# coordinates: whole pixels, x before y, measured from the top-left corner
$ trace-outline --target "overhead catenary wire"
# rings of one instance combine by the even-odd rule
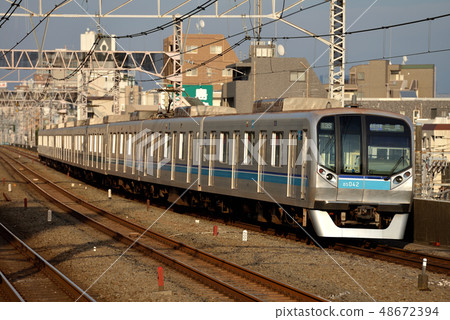
[[[131,38],[144,36],[161,31],[169,27],[170,27],[179,22],[189,18],[198,13],[205,10],[212,5],[218,1],[216,0],[209,0],[198,6],[196,8],[180,16],[174,16],[174,19],[171,21],[150,29],[132,34],[113,36],[111,37],[117,39],[127,38]]]
[[[0,28],[8,21],[11,16],[17,9],[20,5],[23,0],[14,0],[13,4],[12,2],[10,6],[10,7],[6,12],[0,19]]]
[[[436,20],[445,18],[450,17],[450,12],[442,15],[431,17],[410,21],[389,25],[370,28],[363,29],[352,31],[348,31],[343,34],[345,35],[351,35],[370,32],[395,28],[426,22],[430,22]],[[328,37],[332,35],[328,33],[328,34],[313,35],[297,36],[293,36],[271,37],[261,37],[261,39],[268,39],[275,40],[273,39],[282,40],[303,39],[323,37]]]
[[[72,1],[70,0],[65,0],[55,5],[53,9],[48,12],[31,30],[27,33],[11,48],[4,53],[3,54],[0,58],[1,59],[6,55],[10,53],[13,50],[27,38],[32,32],[38,28],[40,24],[46,20],[52,13],[67,2]]]

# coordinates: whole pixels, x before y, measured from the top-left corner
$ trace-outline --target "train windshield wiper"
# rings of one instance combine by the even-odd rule
[[[386,181],[390,179],[394,172],[397,168],[402,160],[404,160],[404,155],[402,155],[398,160],[387,177],[386,176],[384,180]]]

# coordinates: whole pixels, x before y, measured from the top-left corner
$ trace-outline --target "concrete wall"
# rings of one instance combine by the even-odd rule
[[[230,66],[234,69],[246,68],[249,70],[248,77],[244,77],[239,74],[233,82],[226,83],[223,88],[222,94],[223,104],[237,109],[238,113],[247,113],[252,112],[254,101],[264,99],[275,99],[280,97],[327,98],[327,93],[316,74],[310,67],[306,59],[301,58],[255,57]],[[294,82],[291,74],[297,79],[296,75],[298,74],[299,80]]]
[[[441,201],[418,199],[414,199],[414,241],[429,243],[439,241],[441,245],[450,245],[450,201]]]

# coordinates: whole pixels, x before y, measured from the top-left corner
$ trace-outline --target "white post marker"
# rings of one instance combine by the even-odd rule
[[[246,242],[248,238],[248,234],[247,230],[243,230],[242,239],[242,241]]]
[[[429,290],[428,285],[428,276],[426,273],[426,268],[427,260],[425,257],[423,260],[422,269],[422,273],[418,275],[418,289],[422,291],[427,291]]]
[[[427,260],[427,258],[423,258],[422,270],[422,274],[425,274],[426,270]]]
[[[200,220],[196,219],[195,222],[197,224],[201,223],[200,222]]]
[[[108,198],[111,199],[112,197],[112,193],[111,189],[108,189]]]
[[[94,253],[96,251],[96,247],[94,245],[93,249]]]
[[[12,190],[11,184],[8,184],[8,192],[11,192]]]
[[[71,185],[72,188],[76,186],[75,185],[73,182]]]
[[[52,210],[49,209],[47,213],[47,221],[50,222],[52,221]]]

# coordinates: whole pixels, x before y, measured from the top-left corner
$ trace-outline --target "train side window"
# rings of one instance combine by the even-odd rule
[[[219,161],[222,163],[228,163],[229,155],[229,146],[228,142],[229,138],[229,133],[227,132],[222,132],[220,133],[219,156]]]
[[[282,154],[281,149],[283,136],[283,132],[272,132],[271,147],[271,166],[274,167],[281,167],[282,163]]]
[[[155,145],[157,141],[156,142],[157,134],[159,133],[153,133],[155,132],[151,133],[150,142],[150,155],[153,159],[154,158],[156,157],[155,152]]]
[[[127,155],[129,158],[132,154],[132,144],[133,136],[130,132],[128,135],[127,148]]]
[[[164,143],[163,158],[169,158],[170,154],[170,150],[171,146],[169,133],[165,133],[164,136]]]
[[[112,137],[112,145],[111,143],[112,150],[112,154],[115,154],[116,152],[116,134],[113,134]]]
[[[245,165],[249,165],[253,164],[253,151],[254,147],[255,133],[253,132],[245,132],[244,135],[244,145],[243,164]]]
[[[183,132],[180,132],[179,137],[179,142],[178,140],[179,145],[178,152],[178,159],[180,160],[184,160],[185,158],[185,135],[187,135]]]
[[[124,134],[122,133],[120,134],[119,149],[119,154],[121,155],[123,154],[124,138]]]

